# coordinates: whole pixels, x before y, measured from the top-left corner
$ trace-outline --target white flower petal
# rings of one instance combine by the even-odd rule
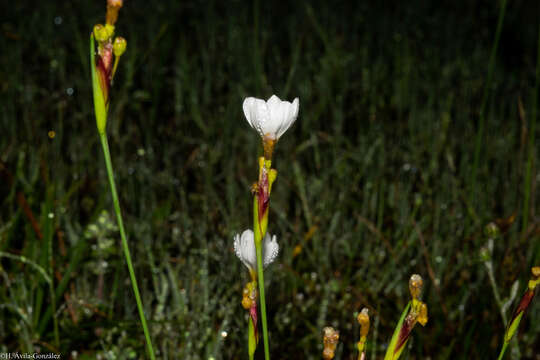
[[[237,234],[234,238],[234,246],[235,252],[237,256],[244,264],[248,269],[252,270],[256,270],[256,252],[255,248],[253,231],[248,229],[244,231],[241,235]]]
[[[280,98],[276,95],[275,94],[271,96],[266,102],[268,106],[273,106],[278,105],[282,102]]]
[[[277,103],[267,104],[268,108],[269,118],[268,122],[264,128],[265,135],[269,136],[272,138],[277,139],[277,134],[279,130],[283,125],[284,121],[284,116],[283,107],[281,102]]]
[[[264,267],[268,266],[271,263],[276,259],[279,253],[279,246],[275,235],[270,238],[269,234],[267,234],[264,240],[263,251],[264,263]]]
[[[244,100],[243,104],[243,108],[244,114],[247,120],[251,127],[258,131],[261,136],[265,136],[264,130],[265,124],[269,123],[269,114],[266,102],[264,100],[251,97],[249,97]]]
[[[282,125],[278,130],[276,134],[277,138],[281,137],[289,128],[295,121],[297,117],[299,104],[298,98],[295,98],[292,104],[290,102],[284,101],[282,105],[283,120]]]
[[[252,97],[249,97],[244,99],[243,104],[243,111],[247,121],[252,127],[252,114],[251,110],[255,105],[256,99]]]
[[[262,137],[267,136],[277,141],[283,134],[295,121],[298,115],[299,103],[298,97],[294,99],[293,103],[281,100],[276,95],[272,95],[266,102],[264,100],[251,97],[246,98],[243,103],[244,114],[247,120],[253,128],[257,130]]]

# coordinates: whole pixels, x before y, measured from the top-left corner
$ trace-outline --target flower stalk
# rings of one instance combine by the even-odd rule
[[[270,360],[267,324],[265,291],[264,284],[264,266],[268,264],[266,256],[272,253],[270,263],[277,255],[277,243],[268,248],[267,233],[270,196],[272,185],[277,176],[277,171],[271,168],[273,151],[276,143],[283,134],[296,120],[299,108],[299,102],[298,97],[291,102],[281,100],[274,95],[266,101],[251,97],[244,99],[243,106],[243,111],[247,121],[260,135],[263,143],[264,156],[259,158],[259,168],[258,181],[252,186],[253,200],[253,242],[255,247],[256,263],[256,273],[250,260],[246,263],[244,254],[236,253],[250,269],[252,280],[258,282],[260,310],[263,338],[265,359]],[[250,326],[249,330],[251,334],[252,326],[256,327],[256,317],[251,316]],[[252,337],[256,340],[252,341],[250,336],[249,348],[251,357],[252,344],[256,344],[257,336]],[[256,334],[255,327],[252,332]],[[256,316],[256,306],[254,312]]]
[[[502,360],[506,351],[507,347],[518,328],[521,320],[533,299],[535,295],[535,290],[539,283],[540,285],[540,266],[536,266],[531,269],[532,277],[529,281],[527,289],[521,299],[517,307],[514,311],[510,321],[507,326],[504,337],[504,341],[500,352],[497,360]]]
[[[263,262],[262,243],[262,239],[266,236],[268,221],[270,194],[273,182],[276,180],[277,172],[275,169],[271,169],[271,161],[261,157],[259,160],[259,180],[256,186],[254,186],[254,207],[253,211],[254,223],[254,241],[256,250],[257,266],[257,275],[259,287],[260,301],[261,322],[263,333],[263,341],[265,356],[266,360],[270,360],[266,312],[266,303],[265,298]]]
[[[359,353],[358,356],[358,360],[365,360],[366,355],[365,354],[365,344],[367,340],[367,335],[369,331],[370,326],[370,322],[369,313],[367,308],[363,308],[360,313],[357,317],[357,320],[360,325],[360,339],[357,344],[357,348]]]
[[[128,244],[119,201],[114,179],[114,175],[106,131],[107,119],[110,97],[110,90],[119,59],[125,51],[127,44],[124,38],[118,37],[113,40],[115,25],[119,10],[123,4],[122,0],[107,0],[106,25],[97,24],[90,36],[90,62],[92,79],[93,95],[96,123],[102,147],[112,197],[121,239],[122,247],[127,265],[140,319],[146,342],[148,354],[151,360],[155,359],[154,352],[144,313],[142,302]]]

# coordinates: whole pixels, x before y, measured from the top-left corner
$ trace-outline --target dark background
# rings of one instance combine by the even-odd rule
[[[132,255],[159,359],[246,359],[247,321],[239,301],[248,273],[232,251],[232,236],[251,226],[250,184],[256,180],[260,139],[244,119],[241,105],[245,96],[300,98],[300,118],[278,143],[273,164],[280,174],[273,188],[269,232],[277,235],[282,253],[266,272],[271,354],[280,359],[318,359],[322,350],[322,327],[333,324],[342,333],[336,359],[354,359],[359,330],[354,316],[364,305],[371,310],[372,326],[368,340],[368,359],[382,358],[398,317],[409,299],[407,283],[412,272],[422,274],[426,283],[423,299],[428,305],[430,320],[424,329],[417,325],[402,358],[414,359],[488,359],[498,355],[505,326],[494,293],[510,303],[501,310],[509,317],[530,277],[530,267],[540,262],[538,132],[531,133],[535,115],[535,92],[540,10],[537,1],[508,1],[490,87],[486,83],[501,1],[472,1],[340,2],[150,1],[126,0],[115,30],[128,41],[128,50],[121,60],[111,93],[108,134]],[[144,343],[122,253],[93,115],[89,61],[89,34],[94,24],[104,21],[105,1],[3,1],[0,6],[0,351],[57,351],[69,358],[144,358]],[[506,358],[538,359],[540,306],[534,301]],[[57,303],[54,311],[45,274],[52,278]],[[60,347],[54,343],[52,313],[58,318]],[[483,96],[486,100],[483,133],[479,128]],[[495,235],[484,231],[489,223],[497,225]],[[532,167],[530,185],[526,182],[529,160]],[[479,162],[473,161],[478,140]]]

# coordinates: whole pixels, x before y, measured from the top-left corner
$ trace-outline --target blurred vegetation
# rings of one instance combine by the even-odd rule
[[[409,298],[407,280],[412,273],[423,274],[430,319],[426,328],[417,328],[403,355],[404,359],[474,359],[496,358],[505,329],[489,278],[490,267],[502,302],[525,288],[531,266],[540,261],[539,167],[540,142],[528,143],[534,95],[539,9],[534,1],[513,1],[508,4],[486,110],[479,167],[472,180],[478,117],[500,4],[494,1],[411,1],[388,4],[311,1],[290,3],[227,1],[127,1],[120,13],[117,32],[129,41],[114,83],[108,131],[116,177],[135,267],[159,359],[246,359],[247,320],[239,301],[248,274],[232,251],[232,236],[251,226],[250,184],[256,180],[259,137],[245,121],[240,104],[245,96],[300,98],[300,118],[277,145],[274,164],[279,173],[272,197],[269,232],[277,235],[282,250],[278,261],[266,271],[271,350],[275,359],[319,359],[322,351],[322,328],[329,324],[341,330],[336,359],[351,359],[360,334],[354,315],[365,305],[371,310],[373,324],[367,345],[368,359],[381,358],[401,312]],[[105,1],[2,2],[0,45],[0,351],[57,351],[76,359],[127,359],[144,357],[144,340],[122,255],[93,114],[88,53],[89,31],[104,18]],[[540,340],[540,306],[536,300],[522,322],[518,340],[508,358],[539,359],[534,349]],[[523,225],[524,176],[529,153],[534,158],[528,226]],[[60,347],[54,347],[54,316],[58,320]],[[484,232],[488,223],[495,223],[497,231]]]

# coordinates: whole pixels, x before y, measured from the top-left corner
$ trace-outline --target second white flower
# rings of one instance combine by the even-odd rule
[[[234,249],[237,256],[251,272],[256,272],[257,266],[256,251],[254,239],[254,234],[252,230],[248,229],[241,234],[236,234],[234,237]],[[279,246],[275,235],[271,236],[267,233],[262,243],[263,265],[265,267],[271,263],[276,259],[279,252]]]

